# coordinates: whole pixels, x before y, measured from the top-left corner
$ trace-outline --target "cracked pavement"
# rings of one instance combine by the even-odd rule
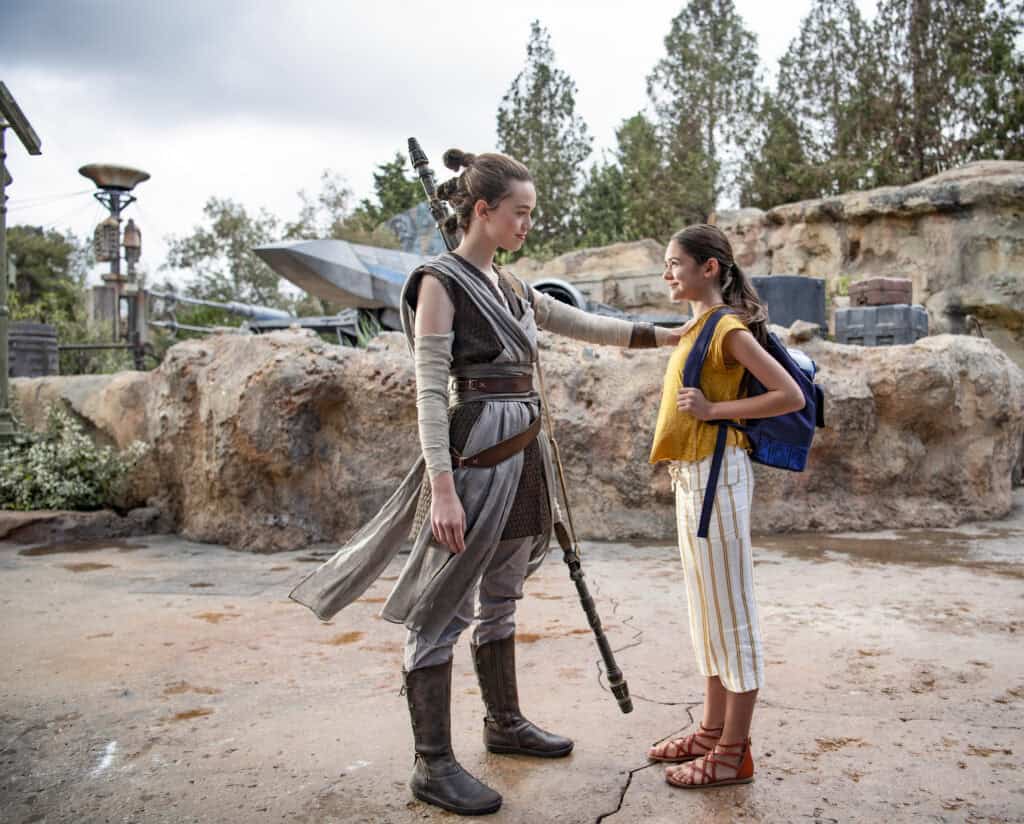
[[[583,569],[633,698],[635,712],[622,716],[604,681],[599,655],[557,547],[528,585],[519,610],[519,677],[522,708],[533,721],[576,739],[575,753],[559,762],[486,754],[481,743],[482,708],[466,641],[458,644],[454,672],[453,745],[460,762],[506,797],[494,822],[863,821],[1024,821],[1024,788],[1016,762],[1024,750],[1024,490],[1010,519],[947,530],[755,538],[756,578],[768,671],[752,730],[756,783],[702,792],[675,791],[644,755],[650,743],[694,727],[701,714],[701,685],[688,635],[682,575],[674,545],[583,544]],[[376,617],[405,557],[400,557],[361,599],[325,625],[286,598],[289,590],[331,547],[256,556],[167,535],[72,546],[35,547],[0,542],[0,655],[4,661],[0,711],[0,820],[12,822],[397,822],[455,819],[413,799],[406,786],[413,757],[400,673],[403,630]]]

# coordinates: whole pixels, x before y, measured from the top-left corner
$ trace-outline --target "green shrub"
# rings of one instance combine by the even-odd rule
[[[121,491],[128,474],[149,449],[148,445],[136,441],[121,453],[110,447],[98,447],[84,432],[81,423],[58,404],[49,406],[46,430],[41,433],[27,433],[21,430],[10,443],[0,445],[0,508],[18,510],[53,509],[92,510],[112,505]]]

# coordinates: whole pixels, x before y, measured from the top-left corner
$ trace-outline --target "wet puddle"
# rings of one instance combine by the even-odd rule
[[[70,563],[61,565],[63,568],[76,573],[96,571],[101,569],[112,568],[112,564],[85,562],[79,563]]]
[[[360,631],[353,631],[337,635],[328,640],[317,642],[321,644],[337,646],[351,644],[360,641],[365,637],[365,633]]]
[[[214,711],[210,709],[195,709],[175,714],[172,718],[171,721],[183,721],[211,715]]]
[[[121,552],[127,552],[147,548],[147,544],[133,543],[124,539],[107,539],[107,540],[76,542],[35,547],[19,550],[18,555],[28,557],[36,557],[60,554],[91,552],[115,549]]]
[[[891,563],[937,567],[954,565],[992,571],[1012,577],[1024,578],[1024,530],[1011,528],[974,528],[968,525],[962,529],[953,530],[931,529],[915,529],[858,534],[854,533],[797,533],[753,536],[754,547],[775,550],[788,556],[810,561],[858,561],[870,563]]]

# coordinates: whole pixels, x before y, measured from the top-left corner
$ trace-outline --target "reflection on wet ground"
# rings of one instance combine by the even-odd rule
[[[1012,577],[1024,578],[1024,529],[1014,524],[1004,527],[966,527],[955,529],[913,529],[866,533],[797,533],[753,536],[754,547],[775,550],[787,555],[805,560],[908,564],[930,566],[955,565],[975,569],[987,570]]]
[[[131,541],[124,539],[106,539],[101,540],[38,546],[21,550],[17,553],[22,556],[33,557],[60,554],[91,552],[114,549],[124,552],[147,548],[146,544]]]

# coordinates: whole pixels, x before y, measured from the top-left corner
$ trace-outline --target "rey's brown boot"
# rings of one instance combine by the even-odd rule
[[[481,815],[496,812],[502,804],[502,797],[470,774],[456,760],[451,748],[450,725],[450,704],[452,661],[404,673],[405,686],[415,743],[415,762],[410,787],[415,797],[425,802],[461,815]]]
[[[473,647],[474,662],[487,712],[484,724],[484,743],[489,752],[505,754],[520,754],[551,758],[567,756],[573,749],[573,740],[544,731],[522,716],[519,706],[515,666],[515,640],[513,635],[501,640]]]

